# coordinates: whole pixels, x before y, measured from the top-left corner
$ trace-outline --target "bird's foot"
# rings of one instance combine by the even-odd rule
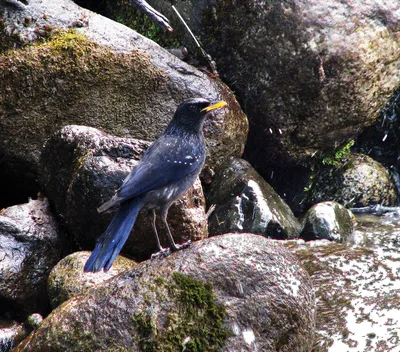
[[[151,255],[151,259],[159,259],[165,257],[166,257],[171,254],[171,249],[169,248],[161,248],[160,251]]]
[[[175,246],[172,246],[172,250],[175,251],[177,251],[190,247],[191,243],[191,240],[189,240],[181,244],[175,244]]]

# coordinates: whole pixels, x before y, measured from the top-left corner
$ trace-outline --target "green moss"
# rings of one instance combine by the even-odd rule
[[[162,331],[158,330],[152,320],[152,315],[149,313],[140,313],[132,319],[140,337],[139,342],[140,350],[145,352],[162,351],[168,352],[181,351],[184,347],[186,352],[215,351],[220,351],[226,339],[229,335],[228,332],[223,325],[223,321],[226,314],[224,306],[216,304],[211,285],[194,279],[185,275],[178,273],[173,273],[173,282],[166,284],[165,279],[156,278],[157,282],[166,285],[166,289],[178,308],[178,312],[170,312],[167,316]]]
[[[75,59],[90,54],[96,46],[93,42],[89,41],[84,35],[78,33],[74,30],[69,30],[65,32],[57,31],[55,34],[51,36],[47,42],[48,47],[55,56],[61,54],[70,58]]]
[[[6,118],[11,120],[14,128],[19,130],[19,135],[31,137],[16,141],[19,150],[30,150],[33,143],[43,144],[43,139],[51,134],[61,126],[68,124],[89,124],[93,127],[100,128],[116,135],[125,135],[128,127],[134,129],[132,122],[132,111],[139,113],[146,109],[146,101],[167,82],[165,73],[151,64],[149,57],[139,51],[132,51],[128,54],[116,53],[107,47],[98,45],[74,30],[64,32],[60,31],[39,42],[0,53],[0,93],[0,107],[5,113]],[[0,133],[0,137],[6,140],[6,135]]]
[[[166,283],[166,279],[162,277],[158,277],[154,279],[155,283],[160,286]]]
[[[138,333],[140,337],[139,342],[140,351],[147,352],[153,352],[157,351],[157,343],[153,335],[154,335],[155,327],[151,321],[151,317],[144,314],[144,313],[140,313],[133,318],[134,325],[137,329]]]

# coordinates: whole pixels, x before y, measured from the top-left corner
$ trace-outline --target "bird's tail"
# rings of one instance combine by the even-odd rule
[[[129,202],[123,203],[117,211],[105,232],[97,240],[95,248],[86,263],[84,269],[85,272],[99,272],[103,267],[105,271],[108,271],[117,256],[121,250],[127,239],[136,220],[138,214],[142,206],[142,198],[136,198]]]

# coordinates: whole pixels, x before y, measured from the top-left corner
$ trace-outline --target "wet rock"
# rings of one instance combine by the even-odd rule
[[[174,253],[166,258],[142,262],[135,268],[105,282],[82,296],[77,296],[66,302],[50,314],[36,331],[17,347],[16,351],[34,351],[39,349],[57,351],[108,350],[153,350],[162,351],[183,349],[209,351],[308,351],[312,348],[314,325],[314,293],[308,277],[291,254],[276,242],[251,234],[229,234],[194,243],[189,249]]]
[[[8,352],[25,338],[28,334],[23,324],[7,319],[0,317],[0,351],[4,352]]]
[[[49,306],[46,291],[46,282],[51,269],[62,257],[64,243],[55,219],[51,213],[47,200],[32,200],[28,203],[3,209],[0,214],[0,271],[1,275],[0,284],[0,300],[6,304],[5,309],[14,316],[24,317],[31,313],[36,312],[47,313]]]
[[[331,241],[340,242],[347,242],[347,240],[352,233],[354,229],[355,218],[351,211],[347,209],[343,206],[336,202],[322,202],[315,205],[310,209],[307,212],[304,219],[304,225],[300,237],[306,240],[326,239]]]
[[[150,143],[144,141],[114,137],[108,135],[99,130],[83,126],[66,126],[50,138],[44,148],[40,162],[41,166],[39,180],[42,188],[48,197],[54,204],[57,211],[62,217],[69,231],[83,248],[92,250],[96,239],[105,231],[113,215],[113,211],[106,213],[98,213],[97,208],[106,201],[110,199]],[[205,213],[205,202],[200,181],[198,179],[188,192],[170,207],[168,218],[172,233],[177,243],[181,243],[190,239],[194,241],[207,237],[207,221]],[[142,211],[136,222],[133,232],[122,252],[132,255],[137,260],[147,259],[153,253],[157,251],[156,241],[151,226],[151,216]],[[157,226],[162,244],[168,245],[166,233],[161,222],[158,218]]]
[[[315,178],[316,182],[311,190],[310,201],[315,203],[327,200],[333,200],[346,206],[355,207],[363,207],[377,204],[391,206],[395,204],[397,199],[397,190],[388,172],[382,165],[371,158],[365,155],[354,153],[347,160],[339,166],[332,166],[322,169]]]
[[[71,254],[61,260],[52,270],[49,276],[48,283],[48,294],[53,309],[55,308],[65,301],[78,294],[87,292],[90,288],[115,276],[126,270],[131,269],[137,265],[134,261],[119,255],[108,272],[103,271],[96,273],[84,273],[83,269],[86,262],[89,257],[91,252],[83,251]]]
[[[33,313],[35,314],[32,314],[26,319],[25,324],[29,329],[33,330],[37,328],[43,320],[43,316],[38,313]]]
[[[400,25],[399,4],[397,0],[389,0],[384,3],[376,0],[344,1],[312,1],[302,0],[281,2],[261,0],[228,1],[191,0],[148,0],[151,4],[169,18],[172,26],[184,45],[192,50],[195,45],[171,8],[171,4],[175,5],[192,30],[199,38],[204,48],[215,60],[220,74],[236,93],[251,123],[246,158],[259,170],[263,171],[266,165],[292,166],[312,155],[333,151],[336,147],[357,136],[363,128],[373,123],[379,111],[399,86],[400,40],[398,36]]]
[[[400,269],[399,241],[391,250],[380,246],[358,247],[321,240],[304,243],[300,241],[284,241],[296,253],[302,265],[310,275],[316,291],[317,303],[317,312],[316,333],[314,350],[319,352],[338,351],[355,351],[359,352],[378,351],[389,351],[398,349],[398,332],[400,328],[400,300],[399,291],[400,279],[398,273]]]
[[[200,96],[214,100],[226,100],[230,107],[214,113],[214,118],[205,124],[205,134],[209,150],[207,165],[214,167],[224,161],[229,156],[240,156],[243,152],[248,126],[247,118],[241,110],[231,91],[219,80],[209,76],[180,60],[150,40],[143,37],[129,28],[82,8],[69,0],[49,1],[31,0],[21,11],[5,2],[0,2],[0,35],[11,39],[11,44],[5,48],[0,61],[0,141],[1,157],[0,170],[8,170],[8,178],[13,181],[17,177],[34,183],[41,149],[44,141],[53,133],[63,126],[73,124],[89,125],[119,136],[153,140],[163,131],[176,109],[177,105],[187,98]]]
[[[253,169],[249,163],[242,159],[233,159],[220,168],[215,177],[210,189],[207,193],[207,200],[210,205],[215,205],[215,209],[211,214],[209,220],[209,231],[210,235],[214,235],[232,232],[248,232],[262,234],[267,237],[279,239],[293,238],[297,238],[300,232],[300,224],[288,206],[279,196],[268,183],[264,181],[260,175]]]

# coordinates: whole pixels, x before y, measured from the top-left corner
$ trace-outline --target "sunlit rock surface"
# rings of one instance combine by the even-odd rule
[[[0,317],[0,351],[4,352],[8,352],[26,337],[28,333],[26,329],[23,324],[7,319]]]
[[[339,351],[358,352],[385,351],[395,351],[399,348],[400,314],[400,265],[399,228],[388,224],[385,232],[385,226],[378,225],[379,220],[375,217],[375,225],[371,223],[357,226],[354,233],[357,239],[354,246],[330,242],[326,240],[318,240],[305,243],[301,241],[290,241],[286,243],[297,255],[301,263],[310,275],[316,290],[317,306],[317,315],[316,336],[314,350],[320,352],[335,352]]]
[[[211,351],[265,351],[310,352],[313,342],[315,317],[314,291],[308,276],[289,251],[276,242],[251,234],[229,234],[194,243],[187,250],[176,252],[165,258],[146,261],[126,272],[99,285],[80,296],[76,296],[63,304],[51,313],[42,323],[38,329],[19,345],[16,351],[36,351],[40,350],[63,351],[95,351],[127,350],[180,351],[186,346],[188,350]]]
[[[336,202],[322,202],[315,205],[307,211],[303,221],[304,221],[303,228],[300,237],[306,240],[326,239],[332,241],[346,243],[348,238],[353,232],[354,228],[355,218],[351,211],[347,209],[343,206]]]
[[[73,253],[62,259],[51,271],[48,280],[48,293],[50,302],[53,309],[55,308],[65,301],[78,294],[84,293],[92,287],[105,281],[123,272],[136,266],[136,262],[122,256],[118,256],[109,271],[106,272],[102,271],[95,273],[84,273],[83,268],[91,253],[87,251],[83,251]]]
[[[47,278],[52,267],[60,260],[65,249],[62,234],[51,211],[47,200],[32,200],[25,204],[14,206],[4,209],[0,213],[0,299],[2,312],[23,318],[32,313],[37,312],[47,313],[49,309],[49,303],[47,298],[46,289]]]
[[[210,188],[207,193],[207,199],[209,206],[216,206],[209,217],[209,231],[211,235],[221,234],[231,232],[248,232],[261,234],[267,237],[278,239],[297,238],[300,231],[300,224],[288,206],[279,196],[268,183],[263,180],[262,178],[249,163],[242,159],[232,159],[219,169]]]

